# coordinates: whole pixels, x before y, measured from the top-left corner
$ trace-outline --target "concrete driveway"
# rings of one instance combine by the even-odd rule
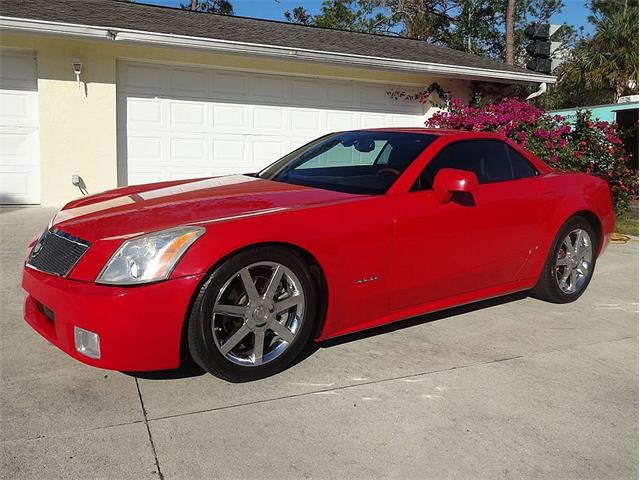
[[[230,384],[196,371],[142,378],[95,369],[72,360],[34,333],[22,320],[21,262],[23,249],[30,237],[44,227],[54,211],[40,208],[0,209],[1,431],[3,478],[243,478],[559,478],[638,478],[638,239],[624,245],[612,245],[598,263],[594,280],[585,295],[573,305],[552,305],[520,296],[479,304],[405,322],[386,329],[323,346],[293,368],[277,376],[250,384]]]

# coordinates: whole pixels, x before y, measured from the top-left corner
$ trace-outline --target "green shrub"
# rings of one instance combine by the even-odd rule
[[[616,130],[617,125],[602,121],[591,121],[589,111],[578,111],[575,125],[571,125],[565,117],[548,115],[538,108],[524,101],[513,98],[506,98],[498,102],[481,105],[465,105],[460,99],[452,99],[444,109],[434,114],[425,124],[429,127],[498,132],[519,144],[560,171],[580,171],[599,176],[607,180],[610,186],[616,212],[619,216],[628,210],[631,200],[637,197],[638,181],[638,172],[629,168],[627,159],[622,146],[622,142]]]

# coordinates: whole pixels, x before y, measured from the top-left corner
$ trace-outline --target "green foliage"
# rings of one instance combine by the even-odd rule
[[[505,42],[505,23],[506,1],[499,0],[324,0],[318,15],[312,15],[302,5],[286,12],[284,17],[290,22],[371,33],[394,34],[423,40],[499,60],[504,60]],[[526,60],[524,50],[527,41],[523,31],[530,22],[545,22],[562,8],[562,0],[517,0],[515,18],[516,63],[523,65]],[[560,36],[572,36],[573,30],[567,25]]]
[[[505,46],[504,35],[504,22],[506,1],[494,0],[483,2],[476,0],[458,0],[456,22],[451,23],[451,40],[447,45],[453,48],[475,54],[487,56],[493,58],[502,57]]]
[[[588,18],[591,23],[597,24],[600,19],[622,12],[625,13],[630,9],[638,10],[638,0],[590,0],[588,4],[592,13]]]
[[[591,0],[592,14],[589,18],[597,29],[593,37],[580,39],[568,54],[566,59],[554,72],[558,79],[557,84],[552,87],[549,94],[541,99],[541,105],[549,109],[610,103],[615,103],[620,96],[638,93],[638,1],[618,0],[611,1]]]
[[[426,88],[413,93],[406,92],[405,90],[391,90],[386,93],[394,100],[403,99],[409,101],[415,101],[424,104],[428,104],[441,108],[446,108],[451,100],[451,94],[440,86],[437,82],[433,82]],[[437,100],[434,99],[434,94],[438,96]]]
[[[459,99],[453,99],[448,105],[446,111],[437,112],[427,122],[427,126],[439,128],[497,132],[513,140],[558,170],[587,172],[604,178],[610,186],[616,212],[620,215],[627,211],[633,198],[637,198],[638,180],[638,172],[629,168],[628,160],[615,126],[605,122],[591,120],[589,111],[578,111],[576,124],[571,126],[563,116],[551,116],[534,106],[515,98],[506,98],[494,103],[466,105]]]
[[[567,61],[560,66],[555,72],[559,80],[546,102],[547,108],[558,108],[599,104],[600,103],[615,103],[620,96],[638,93],[638,9],[629,8],[626,14],[621,12],[596,20],[596,31],[593,37],[585,39],[578,43]]]
[[[577,112],[577,120],[571,135],[571,141],[568,145],[568,152],[559,160],[557,167],[564,170],[575,171],[584,171],[601,176],[609,182],[612,192],[616,214],[621,215],[628,211],[631,202],[638,195],[638,172],[628,168],[628,160],[622,147],[622,143],[616,131],[616,126],[603,122],[592,122],[591,117],[591,112],[587,110]]]
[[[400,34],[412,38],[424,40],[437,44],[443,44],[447,45],[451,43],[451,35],[450,28],[455,16],[456,2],[449,0],[384,0],[383,4],[393,22],[397,27]]]
[[[310,15],[303,6],[296,7],[291,11],[285,11],[285,17],[289,22],[338,29],[371,33],[390,33],[395,25],[394,20],[387,15],[383,8],[385,0],[323,0],[319,15]]]
[[[615,231],[620,234],[638,236],[639,234],[639,224],[637,212],[632,209],[626,212],[622,215],[617,215],[616,220]]]
[[[285,17],[289,22],[370,33],[398,35],[425,40],[436,43],[446,44],[450,38],[449,30],[452,19],[449,15],[450,11],[455,8],[455,2],[447,0],[324,0],[321,6],[319,14],[311,15],[303,6],[299,6],[290,11],[285,12]]]
[[[201,12],[218,14],[227,15],[233,15],[234,13],[232,3],[228,0],[198,0],[196,10]],[[182,9],[191,9],[191,3],[188,3],[180,5]]]

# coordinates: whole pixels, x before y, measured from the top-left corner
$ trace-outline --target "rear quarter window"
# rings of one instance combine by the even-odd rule
[[[513,148],[509,146],[507,146],[512,167],[513,173],[513,179],[517,179],[531,177],[538,175],[538,172],[528,160]]]

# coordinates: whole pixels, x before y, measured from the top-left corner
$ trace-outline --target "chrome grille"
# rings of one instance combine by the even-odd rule
[[[45,231],[31,251],[27,261],[27,265],[37,270],[59,276],[63,277],[67,275],[90,246],[90,243],[60,230],[55,228]]]

